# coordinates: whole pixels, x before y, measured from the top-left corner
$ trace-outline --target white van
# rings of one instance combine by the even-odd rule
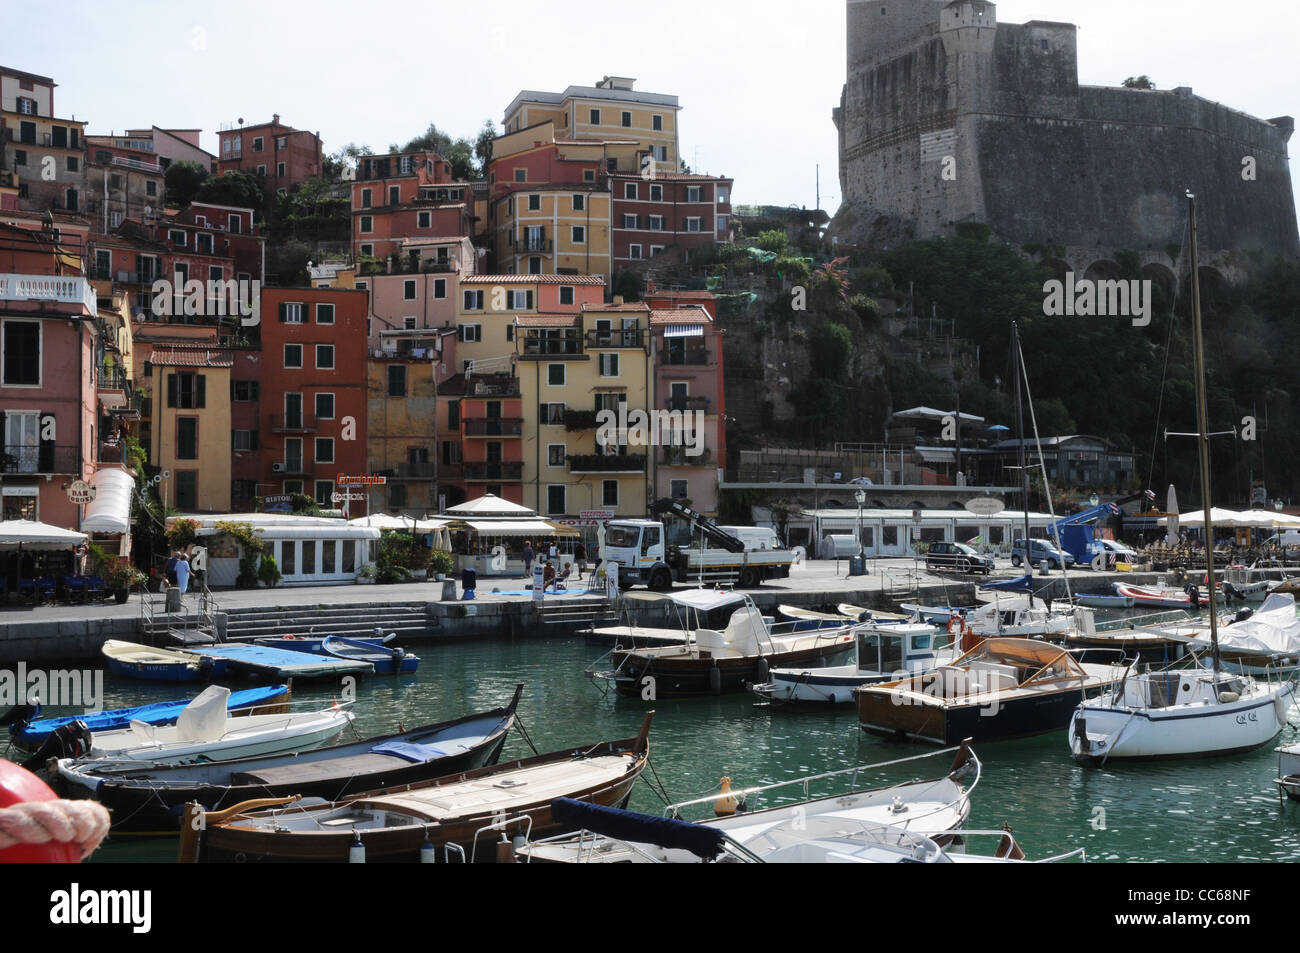
[[[1300,546],[1300,530],[1288,530],[1273,536],[1266,540],[1264,546],[1272,546],[1287,547]]]
[[[784,549],[775,530],[769,527],[720,526],[719,529],[741,540],[745,545],[746,552],[765,551],[776,551]]]

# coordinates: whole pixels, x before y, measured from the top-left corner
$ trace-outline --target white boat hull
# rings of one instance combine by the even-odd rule
[[[1080,762],[1096,762],[1123,759],[1154,759],[1220,756],[1251,750],[1267,744],[1281,732],[1295,696],[1295,683],[1256,683],[1255,690],[1246,692],[1236,701],[1207,701],[1153,708],[1111,704],[1110,694],[1079,706],[1070,722],[1069,737],[1073,757]]]
[[[771,669],[769,682],[753,686],[754,692],[776,704],[837,705],[851,705],[854,701],[854,689],[859,686],[884,682],[901,676],[859,670],[855,664],[808,670],[788,669]]]

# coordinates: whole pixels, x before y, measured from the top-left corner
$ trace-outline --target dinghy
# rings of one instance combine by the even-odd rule
[[[376,645],[371,641],[358,640],[339,636],[330,636],[324,640],[322,647],[325,654],[342,659],[370,662],[376,675],[413,674],[419,668],[420,658],[400,648],[391,648],[382,644]]]
[[[59,776],[69,795],[95,798],[112,811],[114,832],[142,833],[177,832],[185,803],[195,801],[214,811],[260,797],[305,796],[337,799],[350,794],[413,783],[496,764],[514,719],[523,688],[520,684],[508,706],[409,731],[310,751],[242,759],[169,766],[60,761]]]
[[[174,726],[155,726],[133,721],[129,728],[92,733],[92,745],[87,761],[131,761],[172,764],[200,759],[221,760],[312,748],[337,735],[352,722],[353,715],[337,705],[326,710],[298,713],[248,715],[232,719],[227,712],[229,689],[211,685],[181,712]]]
[[[472,863],[496,852],[495,842],[510,834],[550,836],[570,829],[551,814],[551,801],[560,796],[603,805],[624,806],[649,757],[648,735],[654,712],[649,712],[636,738],[585,745],[427,782],[381,790],[322,805],[298,803],[298,798],[254,802],[215,813],[204,812],[198,804],[187,804],[179,857],[182,862],[279,862],[418,861],[432,858],[441,847],[444,859],[453,854]]]
[[[158,648],[117,640],[109,640],[102,646],[102,653],[107,661],[110,671],[119,676],[154,681],[181,682],[208,681],[224,677],[227,668],[224,660],[201,656],[186,652],[164,648]]]

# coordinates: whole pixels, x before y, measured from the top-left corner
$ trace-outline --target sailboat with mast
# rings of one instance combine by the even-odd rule
[[[1296,695],[1294,678],[1265,680],[1223,671],[1220,649],[1215,586],[1207,586],[1211,659],[1210,668],[1186,668],[1127,675],[1120,684],[1095,699],[1081,703],[1072,718],[1068,738],[1074,759],[1084,763],[1103,763],[1111,759],[1153,759],[1228,755],[1264,746],[1280,733]],[[1212,499],[1209,460],[1209,437],[1198,264],[1195,196],[1188,192],[1194,360],[1196,379],[1197,435],[1206,545],[1205,550],[1207,579],[1214,579]]]

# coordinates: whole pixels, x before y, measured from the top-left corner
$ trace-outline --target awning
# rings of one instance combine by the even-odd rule
[[[467,520],[462,522],[480,536],[491,537],[519,537],[534,536],[538,537],[581,536],[579,532],[569,527],[556,525],[543,520]]]
[[[668,338],[704,337],[704,329],[702,325],[692,325],[674,324],[665,326],[664,337]]]
[[[131,497],[135,486],[133,478],[124,469],[106,468],[96,472],[89,482],[96,492],[94,500],[86,507],[81,526],[83,532],[124,534],[130,532],[130,517]]]
[[[701,611],[707,611],[729,605],[736,604],[743,604],[746,598],[743,594],[732,591],[725,591],[699,588],[676,592],[666,597],[674,603]]]
[[[951,448],[930,448],[916,447],[916,453],[924,463],[955,463],[956,457],[955,449]]]
[[[53,550],[68,549],[86,542],[88,538],[86,534],[57,527],[37,521],[17,520],[0,521],[0,549]]]

